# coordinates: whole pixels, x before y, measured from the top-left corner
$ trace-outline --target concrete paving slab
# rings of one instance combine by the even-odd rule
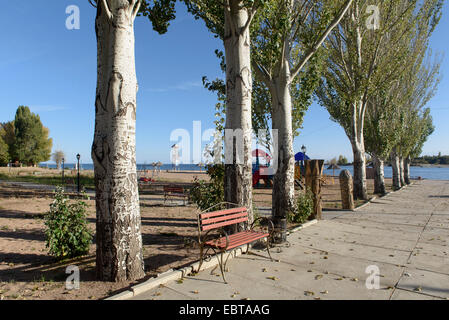
[[[349,233],[370,235],[374,235],[380,238],[386,236],[392,236],[397,239],[415,241],[418,239],[419,235],[417,232],[412,230],[408,232],[404,231],[400,233],[395,232],[391,232],[391,230],[380,229],[369,226],[359,225],[355,225],[347,224],[337,220],[333,220],[332,222],[328,221],[320,221],[317,227],[322,228],[323,232],[326,230],[338,230],[343,231]],[[312,230],[309,228],[308,232]]]
[[[418,268],[436,272],[443,273],[449,275],[449,260],[447,256],[443,257],[435,255],[421,254],[416,255],[412,255],[409,261],[408,265]],[[449,278],[447,284],[449,289]]]
[[[410,276],[403,276],[398,283],[397,287],[401,289],[406,290],[413,292],[422,293],[446,299],[449,298],[449,275],[429,271],[421,270],[410,268],[406,268],[406,273],[410,274]]]
[[[301,238],[304,235],[316,237],[324,237],[323,239],[328,241],[337,240],[343,241],[349,243],[356,243],[369,245],[380,246],[387,248],[399,250],[412,251],[416,243],[416,240],[404,240],[395,238],[390,232],[384,232],[380,235],[378,231],[376,234],[365,234],[351,233],[339,230],[337,227],[333,229],[325,230],[326,231],[319,234],[311,230],[305,230],[301,234]]]
[[[304,247],[335,253],[345,256],[356,258],[366,259],[379,262],[404,265],[408,260],[410,253],[405,251],[385,248],[356,243],[347,243],[340,241],[329,241],[318,238],[315,238],[310,240],[298,240],[298,243]]]
[[[405,290],[400,289],[396,289],[393,294],[391,298],[391,300],[444,300],[441,298],[435,297],[423,294],[422,293],[412,292]]]

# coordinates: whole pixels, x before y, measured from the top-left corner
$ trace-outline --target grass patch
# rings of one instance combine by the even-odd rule
[[[28,175],[24,176],[20,175],[11,175],[0,173],[0,180],[16,182],[27,182],[31,183],[58,186],[62,184],[62,180],[61,176],[40,176]],[[80,185],[88,189],[94,189],[95,187],[94,177],[82,175],[80,175]],[[77,184],[77,176],[66,175],[64,180],[66,184]]]

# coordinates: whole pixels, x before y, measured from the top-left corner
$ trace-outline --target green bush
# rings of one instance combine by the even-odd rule
[[[78,201],[74,203],[69,203],[68,198],[64,193],[63,188],[58,188],[53,202],[50,206],[50,211],[45,214],[46,238],[46,247],[49,248],[49,254],[59,259],[76,257],[87,254],[89,250],[89,246],[92,240],[92,232],[88,229],[86,215],[86,210],[87,204],[83,201]]]
[[[299,194],[301,195],[296,199],[296,210],[288,215],[288,221],[292,223],[302,223],[306,222],[309,217],[313,212],[314,208],[313,197],[314,197],[312,192],[308,191],[308,192]]]
[[[190,192],[190,197],[191,201],[197,205],[200,210],[205,210],[209,208],[214,205],[224,201],[224,165],[220,164],[213,165],[207,165],[207,172],[210,177],[210,182],[206,182],[206,181],[195,178],[194,185]]]

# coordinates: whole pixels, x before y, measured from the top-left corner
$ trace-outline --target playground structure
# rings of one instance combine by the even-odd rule
[[[256,157],[256,162],[253,166],[252,172],[253,174],[253,188],[261,188],[260,180],[264,181],[264,186],[270,188],[273,186],[273,177],[274,175],[273,168],[270,167],[270,163],[272,158],[269,154],[264,151],[259,149],[254,149],[251,156]],[[300,164],[305,160],[309,160],[311,159],[302,152],[298,152],[295,156],[295,174],[294,178],[295,182],[295,186],[301,189],[305,189],[305,166]],[[259,157],[264,158],[266,165],[260,165]]]
[[[273,170],[270,166],[271,159],[272,159],[270,155],[264,151],[259,149],[254,149],[251,156],[256,157],[256,162],[253,166],[252,170],[253,178],[253,188],[261,187],[260,180],[263,180],[265,187],[271,188],[273,185]],[[259,157],[264,157],[266,165],[260,165]]]

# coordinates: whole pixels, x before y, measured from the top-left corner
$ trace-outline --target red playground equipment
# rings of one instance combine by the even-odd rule
[[[269,164],[271,160],[271,156],[264,151],[259,149],[254,149],[251,156],[256,157],[256,162],[253,166],[253,187],[260,187],[260,180],[264,180],[265,187],[272,187],[273,183],[273,175],[271,170]],[[263,166],[259,164],[259,156],[265,158],[267,165]]]

